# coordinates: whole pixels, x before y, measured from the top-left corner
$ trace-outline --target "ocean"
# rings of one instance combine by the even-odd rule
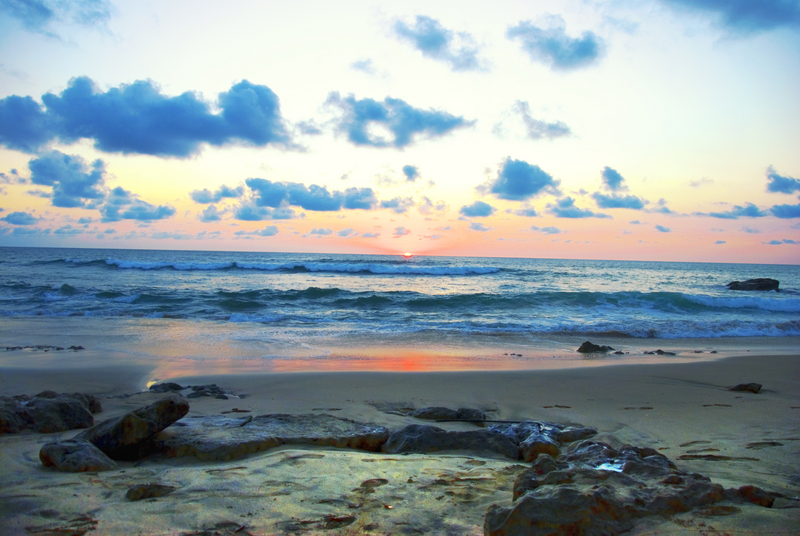
[[[33,248],[0,248],[0,317],[92,317],[179,320],[200,324],[251,324],[270,331],[271,336],[290,340],[308,336],[389,335],[434,332],[442,334],[572,334],[577,335],[610,334],[656,339],[742,337],[779,337],[800,335],[800,266],[702,263],[404,256]],[[727,290],[727,282],[767,276],[781,281],[781,292],[747,292]]]

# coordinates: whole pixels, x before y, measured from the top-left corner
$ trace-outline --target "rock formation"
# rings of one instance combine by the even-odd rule
[[[779,291],[779,281],[771,278],[757,278],[739,282],[741,281],[734,281],[727,284],[728,290],[751,291],[770,291],[772,290]]]
[[[102,408],[98,399],[94,396],[80,393],[65,394],[59,394],[52,391],[44,391],[34,396],[22,395],[11,397],[0,397],[0,434],[7,433],[16,433],[28,428],[41,433],[51,433],[80,428],[88,428],[94,424],[93,413],[101,412]]]

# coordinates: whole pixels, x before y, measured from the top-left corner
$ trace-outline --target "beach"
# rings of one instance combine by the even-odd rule
[[[599,357],[575,355],[568,367],[521,370],[268,372],[213,366],[213,374],[184,374],[204,368],[164,367],[171,360],[133,359],[94,359],[91,344],[70,354],[34,348],[3,352],[0,396],[35,394],[45,389],[96,394],[104,407],[94,422],[121,415],[165,396],[145,389],[157,379],[187,385],[215,384],[231,395],[228,399],[193,398],[186,418],[243,412],[249,414],[326,414],[396,430],[410,424],[433,424],[449,430],[476,430],[473,423],[456,422],[428,423],[395,410],[436,406],[479,408],[492,420],[536,420],[593,427],[599,432],[592,439],[618,447],[627,444],[655,449],[675,462],[680,470],[700,473],[727,488],[754,485],[787,498],[778,509],[739,504],[734,515],[703,515],[694,510],[666,518],[646,518],[635,524],[632,534],[796,534],[800,529],[800,508],[788,508],[800,494],[800,356],[788,350],[798,341],[782,338],[770,356],[773,339],[764,340],[766,352],[756,346],[759,340],[717,342],[726,355],[680,351],[679,362],[669,362],[670,356],[655,356],[659,361],[614,363]],[[355,450],[285,445],[226,462],[156,457],[121,463],[116,471],[63,473],[42,466],[37,452],[45,442],[75,436],[79,430],[51,434],[27,431],[0,436],[3,489],[0,506],[4,534],[90,533],[95,534],[483,534],[483,519],[490,504],[510,505],[514,479],[530,464],[472,452],[396,455]],[[126,490],[135,483],[165,483],[177,489],[164,497],[134,503],[125,498]],[[759,393],[729,391],[730,386],[751,381],[764,385]],[[628,354],[659,344],[666,341],[629,341]],[[380,352],[363,348],[353,353],[380,361]],[[380,487],[361,486],[369,482],[381,482]]]

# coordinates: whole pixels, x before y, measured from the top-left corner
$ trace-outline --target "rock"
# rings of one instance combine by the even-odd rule
[[[415,418],[427,420],[456,420],[458,417],[458,411],[444,407],[426,407],[414,411],[409,415]]]
[[[154,483],[149,483],[145,484],[137,484],[129,488],[126,493],[126,498],[131,501],[136,501],[151,498],[159,497],[167,495],[173,492],[176,488],[172,486]]]
[[[361,423],[325,414],[311,414],[299,415],[273,414],[254,417],[231,418],[223,416],[192,417],[182,420],[160,434],[153,442],[153,450],[171,457],[194,456],[202,460],[224,461],[236,459],[255,452],[283,445],[310,445],[378,451],[390,435],[385,427]]]
[[[762,385],[758,383],[749,383],[745,384],[739,384],[730,388],[729,391],[748,391],[753,393],[757,393],[762,389]]]
[[[476,421],[482,421],[486,420],[486,414],[482,411],[478,409],[472,408],[457,408],[457,419],[461,420]]]
[[[642,352],[646,355],[661,355],[674,356],[677,354],[674,352],[670,352],[659,349],[658,349],[654,351],[648,351]]]
[[[594,344],[589,341],[586,341],[576,350],[580,353],[603,353],[615,350],[614,348],[609,346],[603,346]]]
[[[727,284],[728,290],[753,291],[768,291],[772,290],[779,291],[779,281],[771,278],[757,278],[739,282],[741,281],[734,281]]]
[[[69,430],[77,428],[86,428],[95,423],[92,414],[102,411],[99,400],[93,396],[80,393],[62,394],[51,391],[44,391],[34,396],[22,395],[11,397],[0,397],[0,433],[15,433],[29,428],[41,433],[50,433]]]
[[[40,460],[44,466],[53,467],[62,472],[79,472],[112,470],[117,468],[116,463],[107,456],[94,445],[86,440],[75,439],[47,443],[43,446],[39,453]]]
[[[489,429],[469,431],[447,431],[441,428],[429,425],[410,425],[392,433],[380,449],[386,453],[427,453],[445,451],[465,451],[498,454],[514,460],[518,459],[519,453],[518,444],[506,435]]]
[[[174,382],[166,382],[164,383],[151,385],[149,388],[150,391],[158,393],[163,393],[179,391],[183,390],[185,388]]]
[[[758,487],[750,485],[746,485],[734,490],[729,490],[734,498],[738,498],[744,501],[750,502],[764,507],[771,508],[776,498],[776,496]]]
[[[597,430],[589,427],[572,427],[556,431],[550,435],[551,437],[562,444],[568,443],[589,438],[597,434]]]
[[[84,439],[92,443],[113,459],[134,459],[140,457],[139,444],[150,438],[186,415],[189,410],[189,403],[176,396],[172,396],[162,399],[146,407],[138,409],[121,417],[107,420],[77,435],[76,438]]]
[[[519,444],[520,458],[526,462],[532,462],[541,454],[547,454],[554,458],[559,455],[559,450],[558,443],[549,437],[541,433],[531,433],[524,441]]]

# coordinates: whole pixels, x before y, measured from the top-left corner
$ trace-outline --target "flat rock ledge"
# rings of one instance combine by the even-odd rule
[[[726,489],[702,475],[679,470],[672,461],[654,449],[627,445],[616,449],[605,443],[586,440],[571,444],[563,454],[555,458],[546,454],[539,455],[528,470],[518,476],[514,484],[512,505],[508,506],[491,505],[485,515],[484,536],[558,535],[563,534],[586,535],[615,535],[631,530],[638,519],[654,515],[666,516],[701,508],[704,515],[725,515],[739,511],[731,504],[751,503],[770,508],[777,496],[753,486]],[[729,505],[716,505],[724,501]]]
[[[101,412],[102,408],[98,399],[94,396],[81,393],[64,393],[60,394],[52,391],[44,391],[36,395],[20,395],[12,397],[0,397],[0,434],[15,433],[28,429],[42,433],[52,433],[81,428],[88,428],[94,424],[93,414]]]
[[[152,450],[170,457],[194,456],[203,461],[226,461],[236,459],[255,452],[284,445],[312,445],[339,448],[350,448],[378,452],[389,436],[389,431],[384,427],[361,423],[325,414],[271,414],[252,417],[232,418],[224,416],[191,417],[182,420],[160,434],[152,443]]]

